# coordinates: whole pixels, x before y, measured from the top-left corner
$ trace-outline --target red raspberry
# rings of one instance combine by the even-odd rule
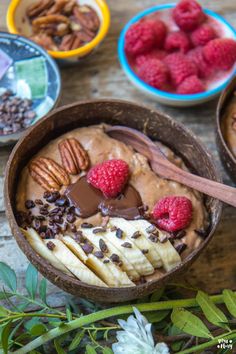
[[[198,74],[200,78],[208,78],[213,74],[214,70],[214,68],[210,65],[206,61],[203,55],[202,48],[203,47],[196,47],[188,52],[187,55],[188,58],[195,63],[198,70]]]
[[[177,32],[172,32],[167,35],[165,43],[165,50],[167,50],[169,52],[179,51],[183,53],[186,53],[190,48],[190,41],[187,35],[182,31],[175,31]]]
[[[160,60],[164,59],[167,53],[163,50],[155,49],[154,48],[151,52],[137,56],[135,62],[137,66],[140,66],[145,62],[150,59],[156,59]]]
[[[229,70],[234,64],[236,60],[236,43],[233,39],[227,38],[218,38],[213,40],[209,41],[203,49],[203,54],[208,63],[214,67],[223,70]]]
[[[152,27],[149,23],[143,22],[139,22],[134,24],[130,27],[126,33],[125,38],[125,49],[127,53],[128,54],[133,55],[137,55],[145,53],[151,50],[155,43],[155,33]]]
[[[156,47],[161,48],[163,47],[164,42],[167,32],[167,28],[164,22],[160,20],[150,20],[152,19],[146,21],[153,29],[155,33],[155,43]]]
[[[181,30],[186,31],[191,31],[195,29],[203,20],[205,16],[200,5],[194,0],[181,0],[176,6],[173,11],[173,18],[176,23]]]
[[[159,227],[165,231],[172,232],[183,229],[188,226],[191,221],[192,215],[192,204],[190,200],[186,197],[174,196],[167,196],[158,201],[155,206],[153,210],[153,216],[156,220]]]
[[[174,53],[169,55],[164,58],[164,62],[166,63],[169,68],[170,72],[170,74],[173,84],[177,86],[187,77],[193,75],[197,75],[197,69],[194,63],[189,60],[186,56],[181,53]]]
[[[196,75],[194,75],[187,77],[177,88],[177,93],[180,94],[194,94],[199,93],[205,91],[205,90],[204,86],[202,82]]]
[[[108,198],[113,198],[123,191],[122,190],[126,183],[128,179],[129,173],[129,166],[125,161],[117,159],[112,159],[96,165],[90,169],[87,175],[87,181],[91,184],[96,188],[102,191],[104,195]]]
[[[138,67],[138,76],[145,82],[151,86],[152,86],[159,89],[165,89],[165,88],[168,83],[168,69],[166,65],[161,61],[157,59],[150,59],[145,61],[142,65]]]
[[[209,42],[211,40],[216,38],[217,36],[216,32],[215,31],[211,26],[207,24],[204,24],[200,26],[190,34],[190,36],[191,40],[195,47],[196,46],[203,46]]]

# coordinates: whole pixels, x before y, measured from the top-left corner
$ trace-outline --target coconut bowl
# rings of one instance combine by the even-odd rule
[[[112,125],[117,124],[135,128],[147,134],[151,139],[160,141],[169,147],[179,155],[193,172],[201,176],[217,181],[221,180],[212,157],[194,135],[184,127],[162,113],[137,104],[119,100],[103,99],[76,103],[59,108],[43,119],[27,131],[23,138],[19,141],[12,152],[7,165],[5,184],[5,202],[8,218],[12,232],[19,246],[32,264],[50,281],[65,291],[74,295],[100,302],[106,302],[110,303],[128,301],[139,298],[151,293],[188,269],[193,262],[201,253],[213,236],[221,216],[221,202],[209,197],[205,197],[205,202],[210,218],[210,224],[207,237],[202,242],[180,265],[159,279],[132,287],[120,288],[106,288],[88,285],[57,270],[38,255],[34,251],[21,232],[15,217],[16,210],[15,199],[19,174],[23,168],[36,152],[51,140],[72,129],[104,122]]]
[[[226,171],[234,183],[236,183],[236,157],[233,153],[229,147],[225,138],[224,126],[225,122],[225,112],[230,101],[232,99],[233,93],[236,89],[236,77],[234,77],[222,93],[218,102],[217,108],[216,121],[217,126],[216,133],[216,137],[219,154]]]

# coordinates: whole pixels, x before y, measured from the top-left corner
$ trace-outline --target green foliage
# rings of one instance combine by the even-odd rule
[[[191,335],[194,336],[202,338],[212,338],[212,336],[210,332],[204,323],[197,316],[186,310],[182,308],[178,308],[174,309],[171,315],[171,319],[174,325],[182,331]]]
[[[16,291],[17,285],[17,280],[16,275],[13,269],[9,267],[9,266],[2,262],[0,262],[0,280],[10,289],[14,292]]]
[[[38,273],[34,266],[31,264],[29,264],[29,265],[26,272],[26,288],[30,297],[33,299],[35,298],[37,290],[38,282]]]
[[[131,311],[129,304],[119,307],[114,307],[106,310],[109,314],[102,318],[98,312],[104,307],[82,298],[75,302],[71,296],[66,297],[64,310],[60,310],[50,307],[47,300],[47,283],[45,279],[39,279],[37,270],[30,264],[26,272],[26,287],[28,295],[18,293],[16,276],[14,270],[0,261],[0,278],[5,287],[0,290],[0,300],[6,301],[0,307],[0,353],[14,352],[36,354],[47,352],[44,346],[52,333],[56,333],[51,342],[57,354],[75,354],[79,352],[87,354],[113,354],[110,344],[116,340],[114,335],[119,328],[116,317],[116,309],[119,318],[127,319]],[[215,332],[222,330],[222,337],[229,338],[236,342],[236,332],[235,328],[236,316],[236,294],[231,290],[224,290],[222,294],[216,297],[212,297],[201,291],[197,292],[195,299],[182,299],[178,288],[172,286],[171,288],[157,290],[151,295],[137,301],[132,302],[132,306],[139,308],[153,327],[153,332],[161,336],[161,341],[167,340],[172,352],[181,354],[194,353],[200,353],[202,349],[216,347]],[[86,323],[90,325],[73,326],[73,331],[71,324],[91,317]],[[227,348],[218,350],[216,354],[224,354],[228,352]],[[37,346],[31,345],[37,337]],[[224,311],[218,305],[225,305]],[[124,308],[124,312],[120,313],[120,308]],[[200,340],[200,344],[195,341]]]
[[[211,323],[217,326],[225,328],[228,328],[228,326],[224,324],[228,322],[227,318],[223,312],[215,305],[207,294],[201,291],[198,291],[196,298],[196,299],[204,314],[207,320]]]

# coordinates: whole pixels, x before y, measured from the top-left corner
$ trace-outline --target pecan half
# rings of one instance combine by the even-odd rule
[[[96,33],[99,27],[100,23],[97,13],[89,6],[85,5],[84,6],[78,7],[74,7],[73,9],[73,13],[75,17],[81,25],[84,28]]]
[[[66,171],[58,163],[53,160],[49,158],[42,157],[38,157],[32,161],[29,166],[29,171],[31,176],[41,187],[50,192],[54,191],[59,190],[62,185],[69,185],[70,179]]]
[[[89,164],[89,158],[87,153],[79,142],[79,141],[74,138],[68,138],[70,139],[66,139],[59,143],[59,149],[61,157],[62,163],[65,169],[69,174],[74,175],[78,174],[81,170],[85,170],[88,168]]]
[[[67,0],[56,0],[54,4],[49,10],[47,13],[47,15],[54,14],[59,14],[63,11],[64,12],[64,10],[66,7],[67,5],[67,10],[65,11],[68,11],[68,5],[70,2]],[[72,5],[71,3],[70,5],[70,12],[72,12],[72,9],[75,4],[74,0]],[[67,12],[65,12],[65,13],[69,13]]]
[[[56,36],[63,36],[69,32],[69,30],[70,20],[65,16],[57,14],[50,14],[52,15],[48,15],[36,18],[32,21],[32,26],[35,33],[43,31],[45,33]]]
[[[54,0],[38,0],[29,6],[26,11],[27,16],[31,19],[32,18],[44,15],[50,7],[54,4]]]

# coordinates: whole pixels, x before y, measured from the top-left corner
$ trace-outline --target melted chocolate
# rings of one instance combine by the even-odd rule
[[[101,211],[102,215],[107,215],[115,217],[122,217],[126,219],[138,219],[141,215],[142,205],[142,201],[140,196],[138,192],[131,185],[127,185],[123,193],[116,198],[105,198],[101,191],[95,188],[90,184],[86,181],[86,176],[82,176],[77,182],[73,184],[68,187],[65,193],[70,201],[70,202],[76,209],[76,214],[83,218],[89,217],[95,214],[99,211]]]

